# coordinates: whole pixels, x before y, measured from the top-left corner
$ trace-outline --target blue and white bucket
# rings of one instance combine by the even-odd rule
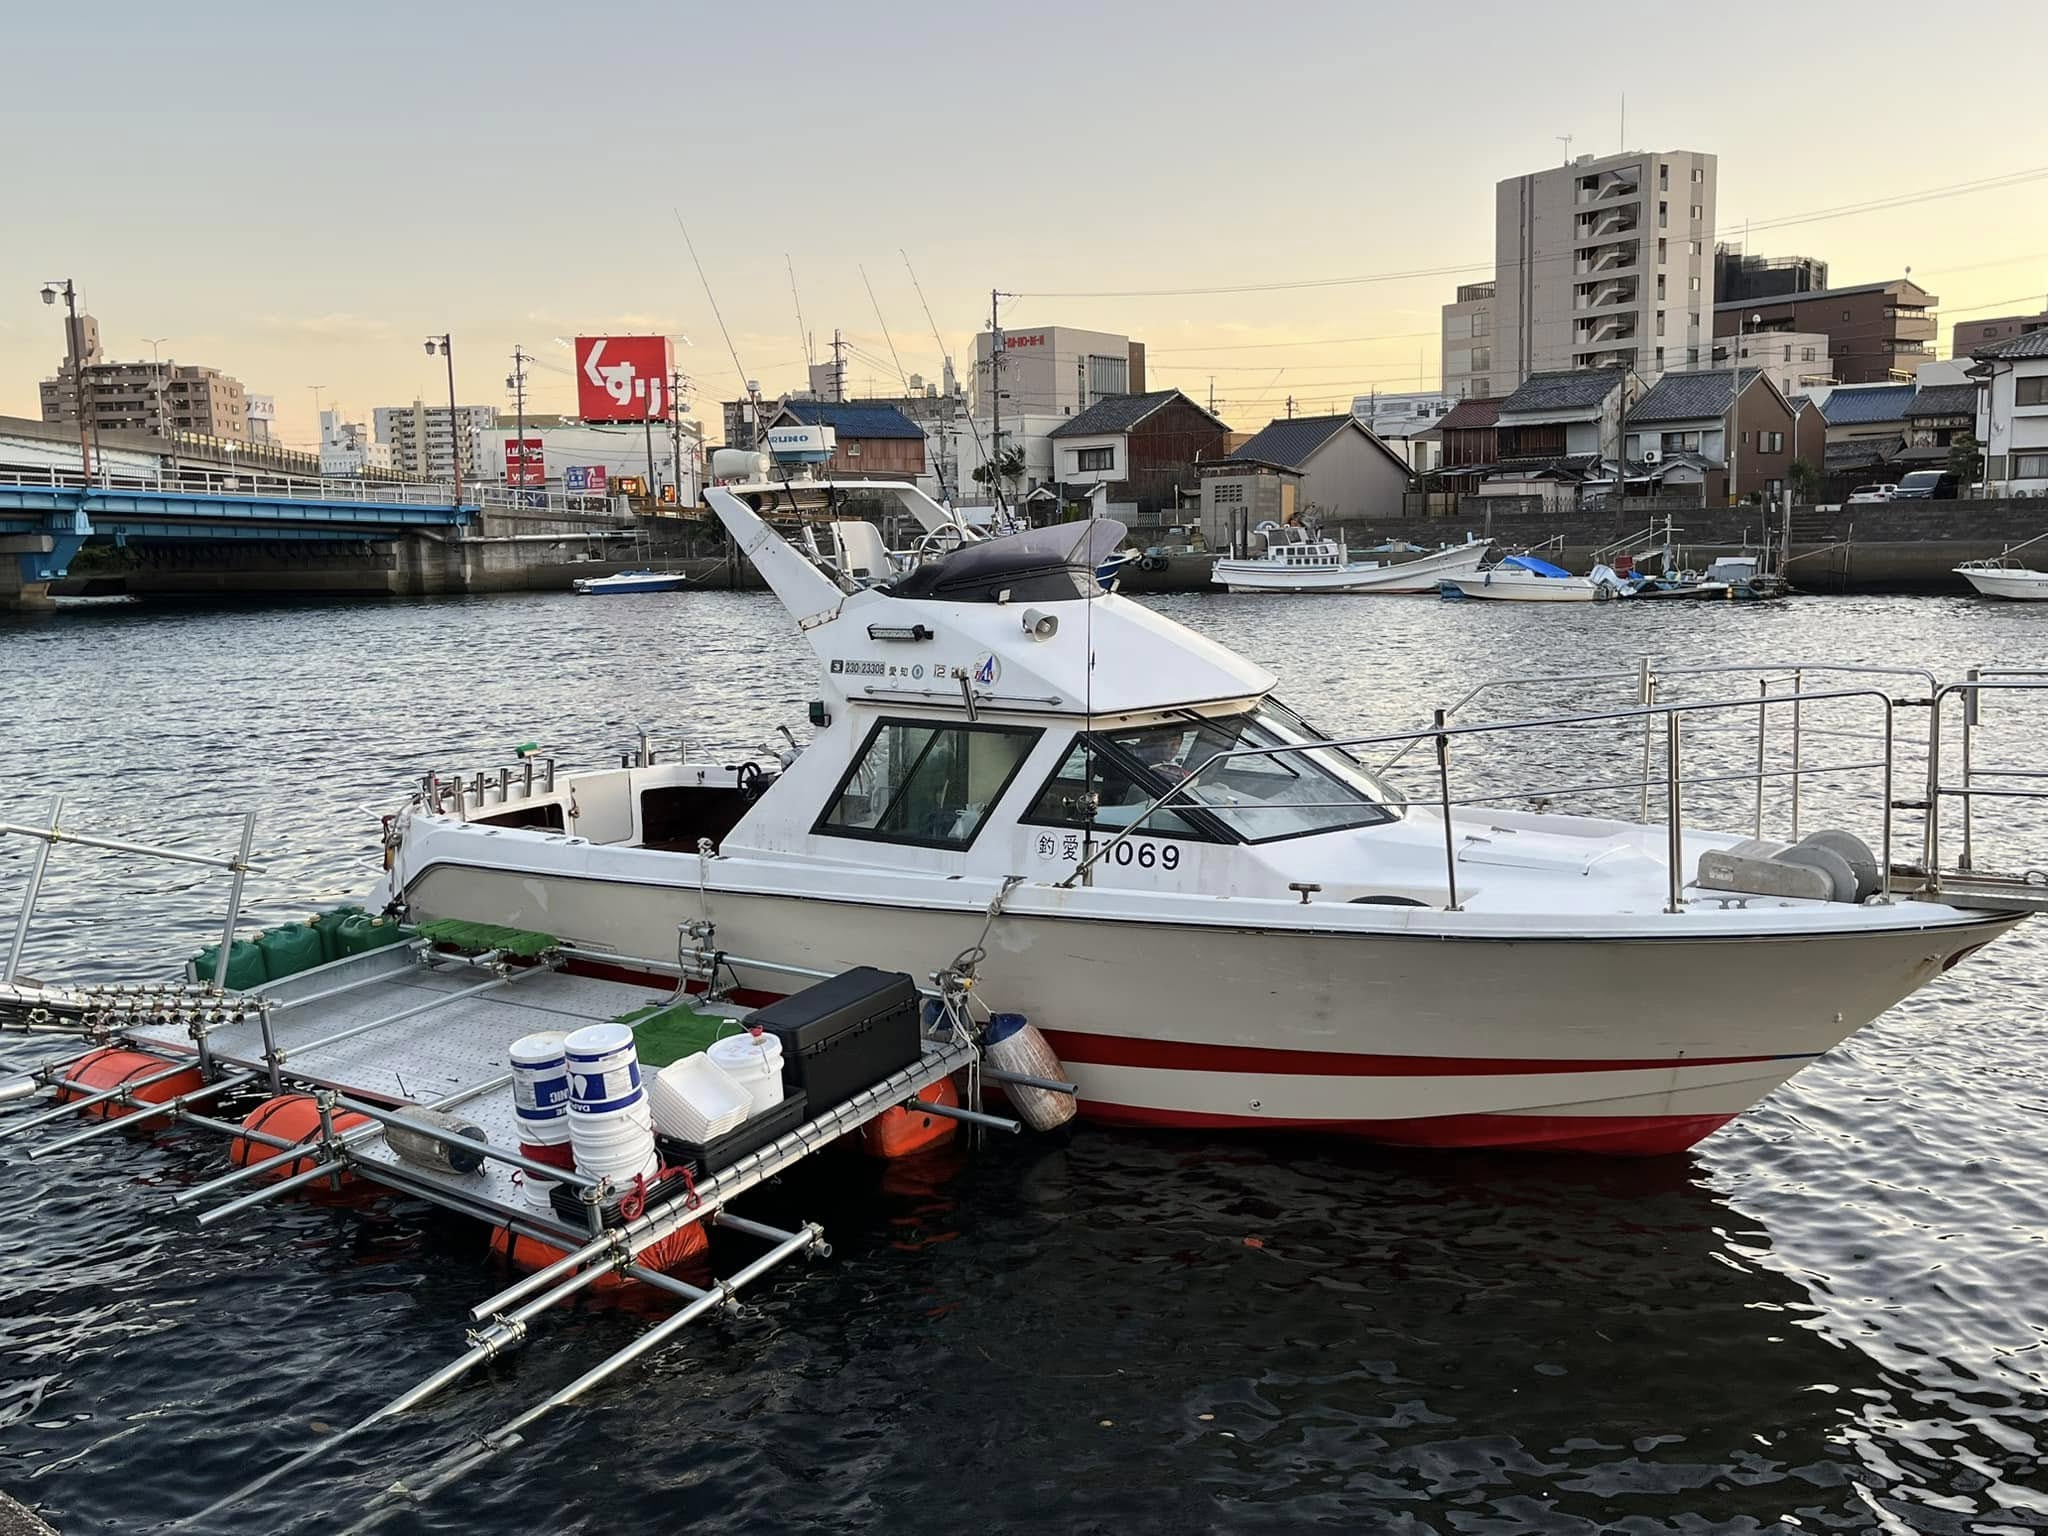
[[[651,1112],[642,1086],[633,1034],[625,1024],[608,1023],[588,1026],[568,1035],[563,1045],[569,1092],[567,1124],[577,1170],[594,1177],[609,1177],[621,1185],[640,1175],[651,1179],[659,1168]]]
[[[632,1029],[622,1024],[608,1023],[588,1026],[566,1036],[565,1053],[570,1090],[570,1108],[572,1115],[602,1115],[624,1110],[645,1101]]]
[[[521,1037],[509,1046],[516,1117],[522,1141],[540,1145],[559,1145],[570,1141],[569,1121],[570,1087],[564,1033],[544,1032]]]

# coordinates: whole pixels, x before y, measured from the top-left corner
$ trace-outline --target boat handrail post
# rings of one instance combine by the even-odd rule
[[[1879,894],[1888,904],[1891,897],[1893,831],[1892,824],[1892,807],[1894,787],[1894,737],[1895,731],[1894,706],[1887,697],[1883,714],[1884,742],[1880,862],[1879,867]]]
[[[1942,711],[1946,696],[1955,685],[1947,685],[1935,692],[1931,700],[1927,762],[1926,803],[1923,826],[1923,857],[1929,893],[1936,896],[1940,883],[1940,825],[1939,821]]]
[[[1644,718],[1641,783],[1639,790],[1639,821],[1647,822],[1649,814],[1649,786],[1651,778],[1651,745],[1655,718],[1646,714]],[[1657,681],[1652,658],[1647,654],[1639,658],[1637,691],[1639,706],[1647,710],[1656,704]]]
[[[53,798],[47,832],[41,839],[33,859],[21,907],[4,967],[0,969],[0,983],[11,983],[16,975],[24,949],[51,850],[60,834],[60,823],[66,798],[60,795]]]
[[[1795,669],[1793,674],[1791,808],[1790,841],[1797,843],[1800,838],[1801,804],[1803,784],[1802,747],[1802,723],[1803,669]]]
[[[1682,812],[1680,778],[1681,741],[1679,711],[1674,708],[1666,713],[1666,753],[1668,901],[1667,912],[1675,914],[1684,911],[1682,897]]]
[[[1764,790],[1766,763],[1766,733],[1768,710],[1767,702],[1759,702],[1756,750],[1756,775],[1754,789],[1753,824],[1753,838],[1762,840],[1764,828]],[[1760,701],[1767,701],[1770,690],[1768,678],[1759,677],[1758,682]]]
[[[218,993],[223,991],[236,929],[239,924],[245,880],[254,836],[255,812],[244,812],[238,857],[233,865],[228,907],[211,983],[213,990]]]
[[[1446,712],[1440,708],[1434,712],[1435,741],[1447,876],[1447,911],[1461,911],[1457,893],[1455,869],[1455,846],[1448,774],[1448,741]]]
[[[1972,733],[1979,707],[1982,692],[1975,686],[1982,677],[1982,668],[1973,666],[1966,671],[1966,679],[1970,685],[1964,696],[1960,745],[1962,783],[1966,792],[1962,797],[1962,848],[1958,868],[1968,872],[1973,869],[1972,820],[1974,796],[1967,792],[1972,788]]]

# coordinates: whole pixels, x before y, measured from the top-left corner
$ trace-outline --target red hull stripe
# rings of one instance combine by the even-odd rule
[[[1523,1075],[1700,1067],[1816,1059],[1814,1054],[1636,1059],[1521,1059],[1393,1055],[1204,1044],[1046,1029],[1044,1035],[1063,1062],[1156,1069],[1294,1075],[1383,1077]]]
[[[1631,1157],[1672,1155],[1686,1150],[1734,1118],[1733,1114],[1685,1116],[1625,1116],[1473,1114],[1402,1119],[1315,1119],[1219,1114],[1104,1103],[1082,1098],[1082,1116],[1110,1125],[1167,1129],[1297,1131],[1344,1135],[1391,1145],[1444,1149],[1463,1148],[1575,1152]]]

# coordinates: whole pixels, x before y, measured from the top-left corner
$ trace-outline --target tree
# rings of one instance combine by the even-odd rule
[[[1820,474],[1811,463],[1802,457],[1793,459],[1788,469],[1788,474],[1796,500],[1810,503],[1819,488]]]
[[[999,469],[1002,478],[1014,493],[1017,483],[1025,474],[1025,459],[1021,447],[1013,447],[1001,451],[994,464],[984,463],[973,470],[972,477],[978,484],[989,485],[993,478],[992,469]]]
[[[1984,462],[1981,446],[1972,434],[1966,431],[1958,434],[1949,445],[1948,469],[1956,475],[1964,488],[1974,486],[1983,476]]]

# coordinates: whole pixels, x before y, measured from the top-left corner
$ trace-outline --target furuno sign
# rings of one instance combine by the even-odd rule
[[[579,415],[587,422],[666,420],[671,416],[667,391],[671,359],[670,343],[666,337],[577,337],[575,344]]]
[[[506,480],[508,485],[536,487],[545,485],[545,474],[543,454],[544,439],[540,437],[524,438],[525,450],[522,458],[519,437],[507,437],[504,441]]]
[[[1011,335],[1006,336],[1004,342],[1005,350],[1046,346],[1049,340],[1045,332],[1035,334]]]

